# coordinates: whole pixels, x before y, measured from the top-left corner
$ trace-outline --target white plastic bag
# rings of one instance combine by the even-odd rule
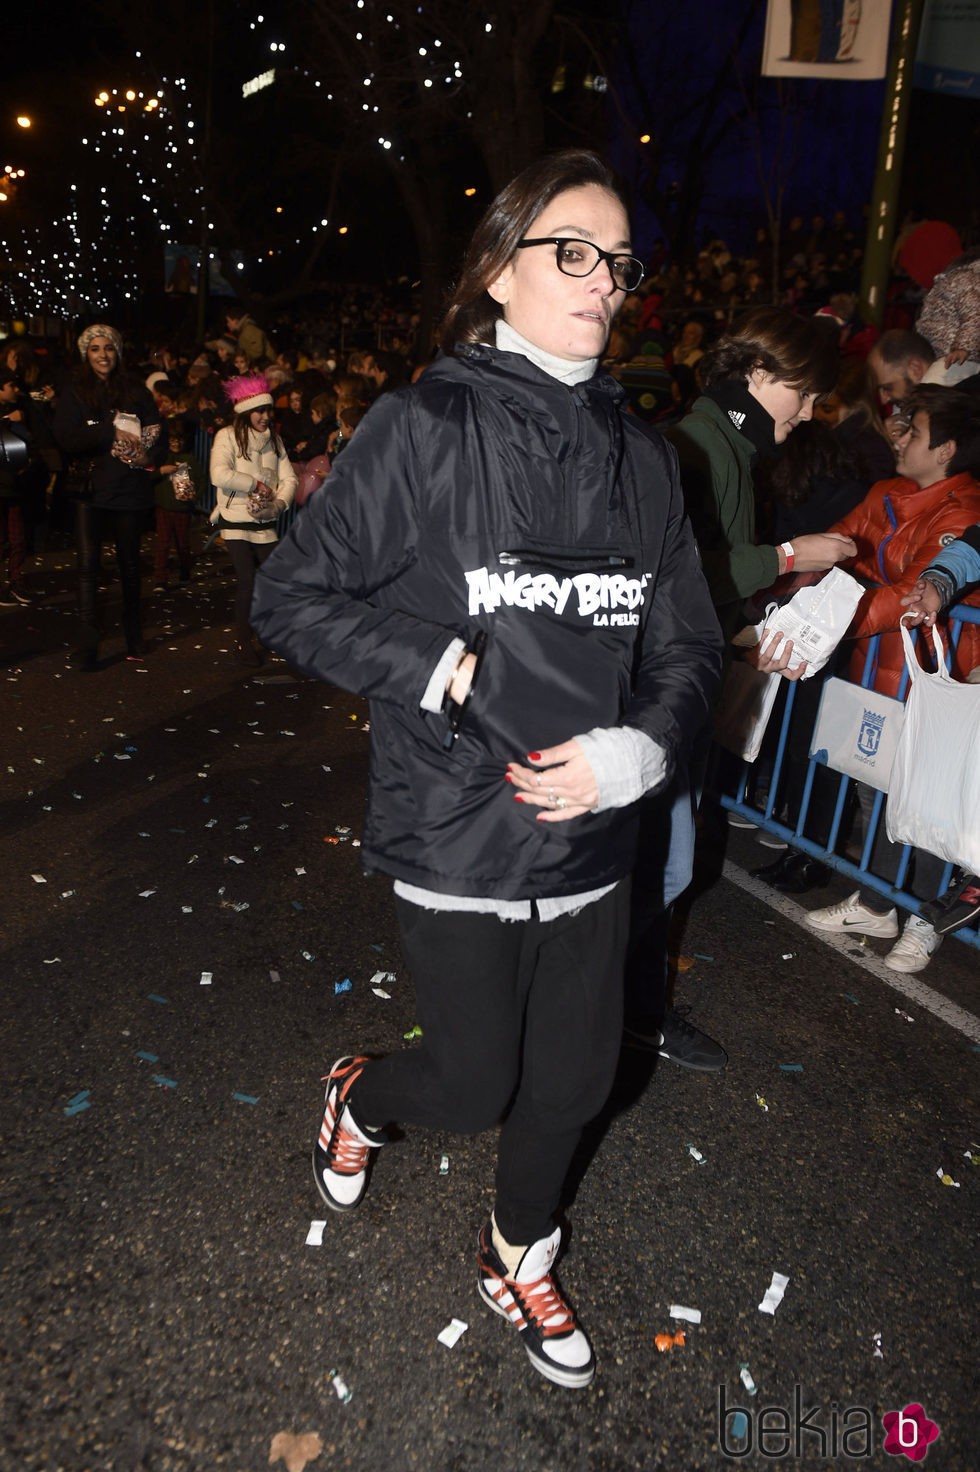
[[[801,588],[788,603],[780,607],[769,605],[761,639],[767,642],[775,632],[793,641],[794,649],[788,668],[796,670],[805,661],[807,668],[802,678],[808,679],[825,665],[850,626],[864,590],[858,580],[834,566],[818,584]],[[778,653],[778,647],[769,653]]]
[[[955,681],[946,670],[941,642],[935,628],[932,633],[938,664],[937,673],[926,672],[918,663],[904,620],[901,629],[910,681],[904,726],[892,770],[885,829],[893,842],[912,844],[975,873],[980,871],[980,687]]]
[[[718,744],[747,762],[754,762],[758,757],[782,676],[778,673],[763,673],[743,660],[735,659],[726,674],[721,693],[714,710],[714,737]]]

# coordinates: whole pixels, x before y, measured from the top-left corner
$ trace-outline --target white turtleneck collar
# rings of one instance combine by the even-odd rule
[[[595,374],[599,361],[598,357],[582,360],[570,360],[558,357],[542,349],[525,338],[501,317],[495,324],[496,345],[500,350],[519,353],[527,358],[544,372],[570,386],[584,382]]]

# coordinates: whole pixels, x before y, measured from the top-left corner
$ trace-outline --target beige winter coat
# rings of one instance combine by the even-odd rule
[[[223,539],[268,543],[277,541],[275,518],[292,503],[297,485],[296,475],[285,452],[277,453],[270,433],[260,434],[253,429],[249,430],[248,455],[241,455],[232,426],[225,426],[215,435],[210,462],[210,475],[217,492],[217,503],[210,520],[220,525]],[[271,519],[256,518],[249,509],[248,498],[260,480],[274,489],[277,504]]]

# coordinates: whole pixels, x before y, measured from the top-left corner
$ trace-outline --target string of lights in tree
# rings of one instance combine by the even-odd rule
[[[463,59],[478,38],[493,34],[495,22],[481,18],[456,3],[456,11],[467,13],[460,33],[437,33],[429,19],[434,8],[450,12],[453,6],[402,7],[398,14],[373,0],[321,0],[316,8],[324,32],[343,25],[354,46],[330,51],[331,72],[320,74],[306,66],[283,69],[280,64],[245,85],[246,95],[287,75],[300,77],[325,94],[325,101],[343,110],[357,109],[377,130],[377,149],[404,162],[398,119],[419,108],[429,109],[457,98],[465,83]],[[288,46],[282,39],[283,16],[268,21],[260,12],[249,25],[256,33],[264,26],[275,32],[267,44],[274,57],[283,58]],[[305,227],[313,235],[330,226],[329,218],[322,218]],[[304,237],[295,237],[295,245],[306,244]],[[341,226],[338,233],[347,234],[347,226]]]
[[[22,268],[15,274],[11,287],[12,306],[21,317],[47,312],[69,317],[105,311],[121,299],[135,301],[146,284],[141,248],[162,237],[162,243],[181,243],[198,238],[202,187],[195,172],[195,124],[186,79],[164,80],[153,90],[131,87],[104,88],[94,100],[94,127],[86,129],[81,141],[97,160],[94,185],[68,184],[65,205],[40,233],[21,229],[9,245]]]

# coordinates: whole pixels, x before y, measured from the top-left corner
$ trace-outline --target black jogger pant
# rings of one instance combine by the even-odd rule
[[[621,1040],[623,959],[629,923],[629,882],[623,881],[609,894],[573,914],[549,921],[504,922],[492,915],[432,911],[396,898],[403,950],[414,979],[422,1044],[368,1065],[350,1093],[354,1117],[361,1125],[379,1127],[393,1121],[465,1133],[482,1132],[504,1119],[498,1151],[495,1213],[498,1227],[509,1243],[528,1245],[549,1234],[567,1171],[584,1126],[601,1111],[612,1085]]]

